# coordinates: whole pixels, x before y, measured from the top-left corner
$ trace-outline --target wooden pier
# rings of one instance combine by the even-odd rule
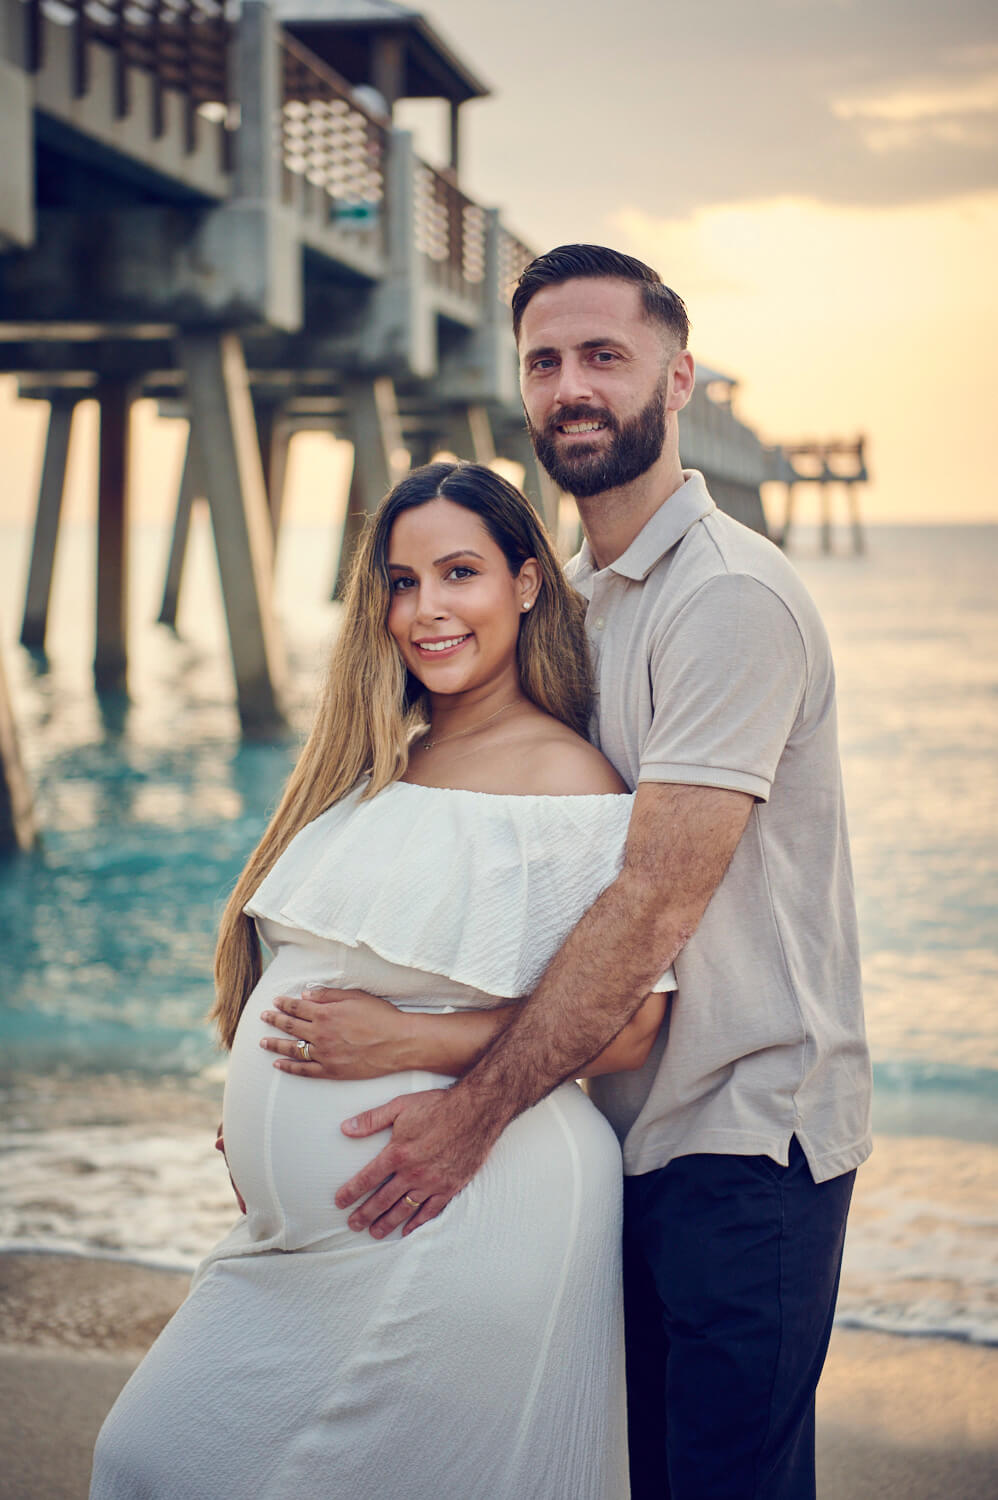
[[[0,372],[16,374],[20,395],[48,402],[50,412],[20,638],[29,647],[44,645],[73,414],[79,400],[96,397],[100,408],[95,684],[100,691],[127,692],[128,466],[131,404],[142,396],[189,420],[189,437],[161,600],[150,601],[150,616],[175,624],[193,500],[206,500],[216,540],[239,713],[247,730],[265,731],[283,720],[284,661],[270,595],[289,441],[296,431],[321,427],[353,443],[354,464],[345,524],[329,549],[344,562],[365,517],[404,468],[444,450],[487,463],[501,456],[522,466],[526,491],[555,526],[559,497],[539,469],[523,424],[508,306],[511,284],[533,253],[494,210],[468,197],[459,178],[461,107],[488,90],[420,14],[385,0],[243,0],[238,10],[224,0],[0,0],[0,123],[6,158],[0,201]],[[765,531],[759,487],[769,475],[767,450],[731,410],[732,381],[708,371],[681,421],[684,460],[703,469],[720,504]],[[450,106],[449,159],[441,168],[422,161],[392,115],[398,99],[440,97]]]
[[[829,556],[833,551],[833,498],[836,488],[843,491],[853,553],[861,556],[865,551],[865,540],[859,502],[859,486],[868,483],[870,477],[865,458],[866,439],[860,436],[852,440],[814,440],[783,444],[777,454],[777,467],[773,477],[785,486],[785,500],[783,520],[777,539],[781,547],[788,548],[797,515],[797,502],[802,486],[817,486],[821,552]]]

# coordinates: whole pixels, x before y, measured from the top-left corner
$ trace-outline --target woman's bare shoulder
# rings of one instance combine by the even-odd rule
[[[626,793],[628,789],[609,762],[593,745],[560,721],[534,708],[485,745],[458,741],[441,745],[441,751],[414,757],[404,780],[418,784],[499,795],[576,796]]]
[[[552,722],[545,733],[537,735],[529,746],[525,746],[522,761],[522,790],[530,794],[561,796],[625,793],[628,789],[609,761],[594,746],[564,725]]]

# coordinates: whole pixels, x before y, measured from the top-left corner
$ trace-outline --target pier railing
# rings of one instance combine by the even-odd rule
[[[416,168],[415,218],[413,230],[416,247],[423,257],[431,281],[456,295],[473,298],[480,297],[485,274],[485,210],[462,192],[448,175],[417,159]]]
[[[134,67],[151,76],[151,132],[154,139],[162,137],[166,127],[165,92],[171,90],[183,98],[186,151],[196,150],[198,114],[207,107],[217,120],[227,120],[230,98],[228,55],[232,24],[227,16],[225,0],[26,0],[27,70],[38,74],[44,63],[47,25],[57,25],[72,31],[70,91],[76,100],[88,94],[91,86],[92,56],[95,47],[108,51],[113,57],[114,117],[122,119],[132,111],[130,70]],[[229,131],[222,137],[227,166]]]
[[[279,33],[282,97],[280,150],[282,170],[282,197],[287,204],[295,204],[303,192],[307,202],[301,205],[311,210],[319,196],[327,221],[384,245],[386,234],[386,163],[390,140],[389,123],[374,116],[354,96],[348,82],[285,32]]]
[[[385,116],[378,114],[338,72],[279,26],[266,0],[56,0],[23,0],[26,69],[36,77],[36,106],[72,128],[222,204],[228,199],[289,209],[299,221],[301,242],[367,278],[409,279],[437,310],[469,327],[496,319],[496,300],[503,301],[532,251],[462,190],[450,168],[439,169],[418,158]]]
[[[318,202],[322,221],[386,250],[390,215],[399,209],[389,199],[387,164],[392,134],[388,121],[371,113],[342,77],[286,32],[280,32],[282,106],[280,132],[282,201],[314,214]],[[487,211],[459,188],[452,174],[414,157],[409,233],[429,284],[467,303],[481,302],[487,277]],[[501,297],[533,253],[516,238],[502,230],[500,251]]]
[[[498,260],[498,296],[502,302],[508,303],[511,297],[514,285],[523,269],[534,258],[535,252],[505,228],[501,227],[499,233]]]

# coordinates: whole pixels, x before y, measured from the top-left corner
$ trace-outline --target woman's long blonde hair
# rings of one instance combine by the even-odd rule
[[[477,515],[503,553],[514,578],[529,557],[537,559],[543,580],[532,611],[521,618],[516,655],[522,691],[539,707],[586,736],[591,709],[592,675],[584,631],[585,604],[567,583],[542,522],[524,495],[490,469],[470,463],[435,463],[414,470],[386,496],[361,537],[350,571],[340,628],[323,685],[314,724],[271,821],[243,871],[223,913],[215,958],[216,999],[212,1012],[224,1046],[231,1046],[244,1003],[262,973],[261,951],[254,923],[242,910],[297,833],[354,788],[363,776],[371,778],[362,796],[371,797],[405,773],[411,734],[428,719],[423,686],[407,669],[386,625],[392,593],[387,561],[391,528],[400,513],[442,496]]]

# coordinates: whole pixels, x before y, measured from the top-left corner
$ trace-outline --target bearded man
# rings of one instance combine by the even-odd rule
[[[856,926],[838,754],[833,667],[824,628],[800,580],[777,548],[717,510],[701,474],[681,468],[677,419],[695,385],[685,305],[647,265],[601,246],[560,246],[524,270],[512,299],[524,409],[540,462],[578,504],[586,541],[567,573],[588,602],[587,627],[598,684],[598,745],[636,795],[623,870],[579,923],[518,1015],[449,1091],[405,1096],[343,1128],[360,1136],[393,1125],[393,1141],[336,1196],[341,1208],[370,1193],[350,1222],[379,1234],[430,1219],[470,1180],[507,1123],[566,1078],[573,1077],[627,1022],[664,967],[674,961],[679,988],[647,1064],[639,1072],[596,1081],[591,1092],[622,1140],[625,1180],[625,1281],[633,1500],[814,1500],[814,1393],[828,1344],[854,1172],[870,1151],[870,1067],[863,1026]]]

